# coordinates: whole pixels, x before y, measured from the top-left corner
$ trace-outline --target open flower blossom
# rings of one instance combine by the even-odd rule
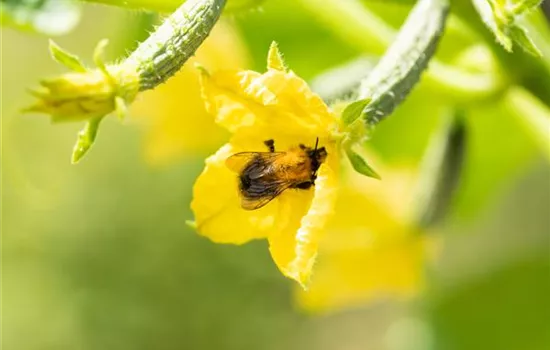
[[[435,256],[437,245],[436,237],[422,233],[415,223],[412,202],[416,182],[414,174],[410,167],[381,168],[384,175],[383,183],[373,181],[354,172],[346,172],[346,179],[342,183],[335,209],[336,213],[326,227],[327,233],[319,248],[319,260],[308,291],[297,289],[295,295],[297,302],[302,309],[313,312],[324,312],[359,306],[386,299],[405,299],[415,296],[422,290],[424,283],[424,268],[427,262]]]
[[[276,264],[284,275],[297,281],[305,288],[308,284],[317,253],[319,241],[326,231],[326,224],[333,214],[337,195],[342,136],[339,119],[319,97],[311,91],[306,82],[285,67],[277,47],[274,43],[269,50],[267,66],[268,70],[262,74],[252,71],[221,71],[210,74],[202,69],[203,95],[208,111],[215,116],[216,123],[227,129],[232,135],[228,143],[207,159],[205,169],[195,183],[191,207],[195,217],[195,225],[199,233],[218,243],[242,244],[254,239],[268,239],[271,254]],[[241,206],[238,175],[226,166],[226,158],[240,152],[267,152],[264,141],[274,139],[276,151],[285,151],[300,144],[313,148],[317,139],[320,147],[325,147],[327,154],[326,160],[319,167],[314,185],[308,189],[288,189],[264,206],[255,210],[244,210]]]

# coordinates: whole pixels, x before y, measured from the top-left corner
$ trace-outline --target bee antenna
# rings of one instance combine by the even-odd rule
[[[316,151],[318,147],[319,138],[317,136],[314,150]]]

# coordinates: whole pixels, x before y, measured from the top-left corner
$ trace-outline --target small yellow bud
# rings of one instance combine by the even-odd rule
[[[54,122],[67,121],[79,121],[106,115],[114,111],[117,106],[116,100],[121,98],[124,102],[129,103],[135,98],[139,87],[139,78],[137,73],[134,69],[121,66],[112,66],[107,68],[108,75],[98,69],[88,70],[84,72],[71,72],[52,79],[41,81],[42,89],[31,91],[38,99],[35,104],[25,109],[26,112],[37,112],[49,114]]]

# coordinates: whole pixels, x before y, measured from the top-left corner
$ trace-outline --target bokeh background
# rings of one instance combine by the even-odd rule
[[[447,220],[433,233],[442,239],[441,255],[427,267],[427,288],[413,298],[395,300],[389,297],[337,311],[312,313],[301,310],[294,297],[295,284],[278,273],[263,240],[239,246],[213,244],[187,227],[192,184],[202,169],[204,158],[224,142],[224,133],[193,120],[201,107],[195,74],[186,71],[155,93],[142,96],[123,123],[107,117],[91,153],[77,166],[68,162],[79,124],[53,124],[44,116],[19,114],[18,110],[31,100],[25,89],[36,84],[40,78],[65,71],[49,58],[46,35],[2,27],[1,141],[2,145],[2,307],[1,348],[8,350],[69,349],[308,349],[334,350],[373,349],[401,350],[456,349],[544,350],[550,348],[550,169],[538,146],[499,103],[477,105],[468,115],[469,130],[464,174]],[[307,81],[336,64],[342,64],[362,53],[337,37],[291,0],[269,0],[258,10],[225,17],[214,42],[196,59],[215,68],[242,66],[262,71],[270,41],[277,40],[289,66]],[[446,103],[435,98],[421,84],[398,110],[377,128],[372,140],[372,152],[386,164],[417,166]],[[97,40],[110,37],[109,57],[118,58],[144,38],[157,20],[156,15],[110,7],[86,4],[76,29],[55,39],[59,44],[88,59]],[[464,34],[458,25],[447,30],[439,57],[451,62],[462,49],[480,41],[475,35]],[[409,7],[379,3],[369,6],[398,29]]]

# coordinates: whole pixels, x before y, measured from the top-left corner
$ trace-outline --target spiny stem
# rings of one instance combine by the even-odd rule
[[[126,59],[123,64],[136,64],[140,79],[140,91],[151,89],[165,81],[179,70],[183,65],[195,52],[208,35],[220,16],[226,0],[189,0],[163,22],[163,24]]]

